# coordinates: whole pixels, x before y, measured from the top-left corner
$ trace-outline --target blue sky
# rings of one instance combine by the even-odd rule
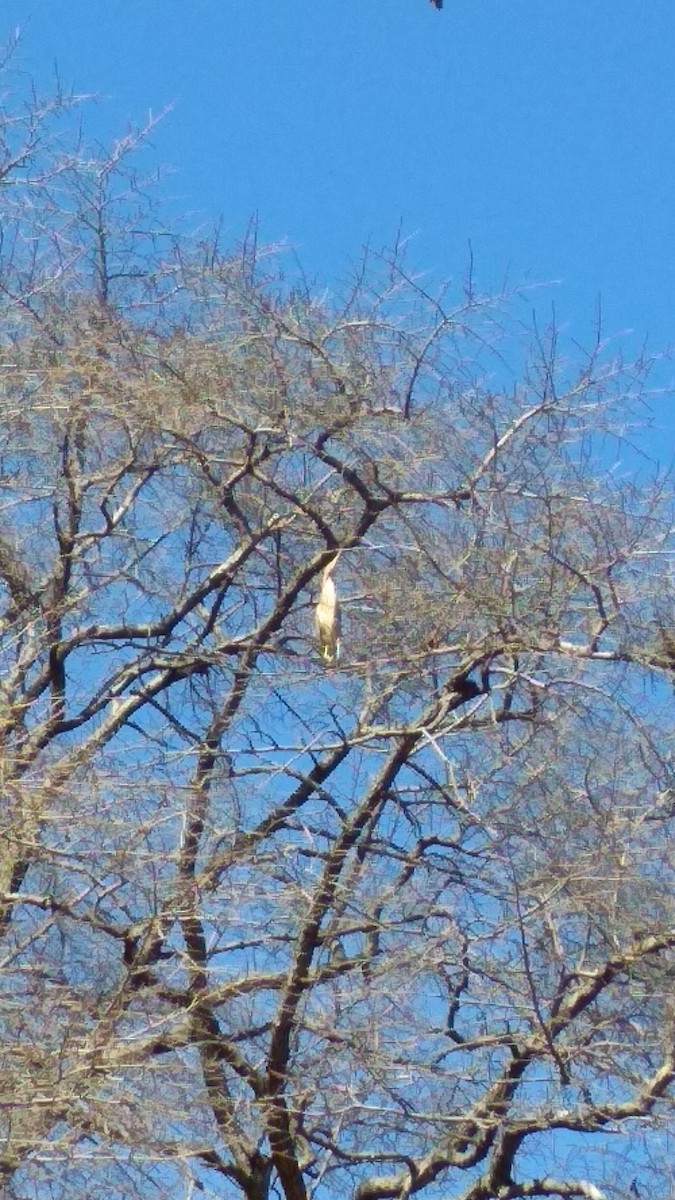
[[[63,84],[99,97],[84,116],[88,133],[106,141],[169,105],[172,109],[155,132],[145,159],[173,169],[164,185],[176,215],[189,211],[191,228],[222,216],[225,239],[237,240],[257,213],[263,240],[288,240],[311,277],[331,285],[369,242],[376,248],[392,244],[399,229],[412,240],[410,261],[437,279],[463,277],[472,245],[478,286],[559,281],[537,301],[547,308],[553,298],[561,320],[580,341],[587,343],[599,300],[602,305],[604,333],[622,336],[632,350],[647,337],[652,350],[675,343],[675,0],[447,0],[440,14],[425,0],[3,0],[0,39],[21,28],[17,66],[46,90],[57,66]]]
[[[5,0],[2,32],[21,26],[20,67],[46,86],[56,62],[63,83],[99,96],[85,127],[104,139],[170,104],[174,107],[153,136],[155,159],[174,169],[166,185],[178,212],[190,211],[192,224],[222,215],[226,238],[236,239],[256,212],[264,240],[289,239],[310,277],[331,284],[367,242],[378,248],[393,242],[398,228],[413,239],[411,261],[438,278],[462,278],[471,241],[479,286],[559,280],[553,295],[560,318],[585,341],[600,297],[606,334],[634,330],[632,345],[647,335],[651,349],[675,343],[675,5],[669,0],[447,0],[441,13],[423,0],[60,0]]]

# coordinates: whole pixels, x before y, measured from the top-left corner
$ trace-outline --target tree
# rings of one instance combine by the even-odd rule
[[[666,478],[633,453],[631,428],[645,417],[646,363],[624,367],[598,337],[568,365],[554,327],[523,334],[520,300],[481,298],[470,279],[456,305],[410,276],[400,253],[372,257],[340,297],[319,298],[303,281],[284,282],[251,235],[236,254],[166,232],[144,184],[126,169],[134,134],[103,158],[65,140],[68,97],[3,116],[1,632],[2,824],[2,1080],[0,1172],[7,1197],[329,1197],[617,1197],[633,1186],[652,1198],[674,1195],[665,1142],[672,1136],[674,920],[668,838],[673,819],[671,510]],[[314,639],[312,607],[320,574],[340,550],[334,573],[344,613],[341,661],[325,662]]]

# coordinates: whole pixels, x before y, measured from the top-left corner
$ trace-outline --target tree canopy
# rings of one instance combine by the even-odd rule
[[[254,232],[235,251],[164,228],[148,182],[126,167],[136,136],[97,154],[67,137],[67,96],[2,113],[0,655],[3,802],[0,819],[1,1053],[0,1172],[7,1197],[190,1197],[505,1200],[531,1196],[602,1197],[672,1198],[672,1087],[675,1076],[673,863],[667,849],[673,821],[673,521],[668,477],[649,462],[639,428],[648,421],[648,362],[622,363],[600,335],[572,353],[555,328],[526,320],[527,298],[482,296],[470,275],[461,287],[436,292],[407,269],[403,253],[371,254],[340,290],[325,294],[256,246]],[[340,660],[320,654],[312,620],[320,573],[332,562],[343,622]]]

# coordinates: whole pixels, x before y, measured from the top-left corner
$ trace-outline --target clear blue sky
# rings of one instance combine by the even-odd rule
[[[629,346],[648,338],[652,349],[675,344],[675,0],[447,0],[440,14],[425,0],[3,0],[0,39],[21,27],[18,65],[46,89],[56,63],[63,84],[100,97],[84,119],[90,133],[106,140],[168,105],[174,106],[153,137],[152,160],[174,168],[165,185],[177,213],[190,211],[192,226],[222,216],[225,234],[235,242],[257,212],[264,240],[289,239],[309,274],[330,285],[367,242],[377,247],[392,243],[399,228],[414,238],[410,260],[439,279],[464,276],[470,240],[480,287],[499,287],[506,276],[513,282],[561,281],[550,295],[573,335],[586,342],[600,297],[606,334],[634,330]]]
[[[510,281],[561,281],[555,295],[558,312],[580,338],[588,332],[599,295],[607,334],[631,328],[653,348],[675,342],[675,2],[664,0],[446,0],[442,13],[420,0],[4,0],[1,28],[21,27],[20,67],[46,85],[55,62],[65,84],[100,96],[86,127],[104,138],[170,103],[175,106],[153,138],[157,160],[176,169],[167,184],[177,206],[208,219],[222,214],[226,234],[235,240],[256,211],[265,240],[290,239],[310,275],[329,284],[366,241],[378,247],[392,242],[399,226],[415,239],[411,254],[415,266],[445,278],[463,276],[470,239],[480,286]]]

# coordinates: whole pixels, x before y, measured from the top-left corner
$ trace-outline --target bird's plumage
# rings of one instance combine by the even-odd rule
[[[337,560],[337,556],[321,571],[319,593],[315,604],[314,621],[316,635],[320,654],[325,662],[333,662],[339,658],[340,646],[340,612],[336,588],[332,575]]]

